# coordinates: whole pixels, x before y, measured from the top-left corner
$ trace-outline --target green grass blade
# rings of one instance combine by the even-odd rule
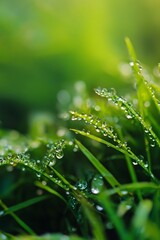
[[[77,139],[76,142],[80,149],[83,153],[94,166],[101,174],[110,185],[114,188],[120,185],[120,184],[112,174],[100,163],[98,159],[93,156],[89,151],[89,150],[84,147]]]
[[[109,198],[108,194],[107,194],[103,192],[97,198],[99,202],[104,209],[110,220],[115,227],[117,231],[118,235],[121,240],[133,240],[133,239],[132,235],[128,233],[124,225],[123,221],[118,215],[113,207],[111,200]]]
[[[6,216],[4,215],[10,214],[14,212],[18,211],[25,208],[37,203],[46,199],[50,196],[46,195],[48,196],[44,195],[46,196],[39,196],[28,200],[18,204],[10,207],[6,210],[4,212],[1,216]]]
[[[100,240],[107,240],[107,239],[104,232],[104,227],[102,222],[98,214],[97,215],[94,209],[89,202],[85,201],[87,200],[83,198],[81,201],[82,206],[86,216],[87,216],[88,219],[91,225],[93,234],[95,238],[93,239]]]
[[[133,232],[135,235],[136,236],[140,235],[140,236],[144,234],[145,234],[145,230],[148,218],[150,213],[152,209],[153,204],[151,200],[147,199],[142,201],[141,201],[137,208],[134,216],[132,222],[132,228]],[[143,232],[140,230],[144,229],[144,232]]]
[[[127,36],[125,39],[125,42],[130,56],[132,61],[136,62],[137,58],[136,54],[131,41]]]
[[[105,190],[106,194],[111,195],[116,194],[117,192],[117,190],[122,192],[123,191],[131,192],[132,193],[137,191],[138,190],[144,190],[155,191],[160,190],[160,186],[159,185],[152,182],[137,182],[135,183],[131,183],[120,185],[119,187],[112,189]]]
[[[37,181],[36,183],[35,181],[35,185],[48,192],[58,197],[66,203],[67,203],[65,199],[64,200],[63,196],[53,189],[48,186],[44,185],[40,182]]]
[[[15,214],[15,213],[11,212],[9,213],[16,222],[26,231],[26,233],[33,235],[35,235],[35,232],[21,219]],[[8,210],[8,208],[2,201],[1,199],[0,201],[0,205],[3,207],[4,211],[4,212]]]
[[[111,143],[103,139],[93,135],[86,133],[83,131],[78,130],[74,129],[70,129],[73,131],[80,134],[81,135],[96,141],[105,145],[108,147],[110,147],[124,154],[125,155],[129,156],[131,159],[136,161],[144,170],[150,177],[154,182],[159,183],[158,179],[156,179],[156,178],[153,174],[152,175],[149,171],[147,167],[146,168],[144,162],[140,159],[130,150],[128,151],[122,148],[119,148],[119,146],[111,144]]]

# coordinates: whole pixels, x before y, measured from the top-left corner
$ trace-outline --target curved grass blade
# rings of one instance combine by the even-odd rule
[[[94,236],[96,240],[107,240],[107,237],[105,236],[104,229],[102,222],[99,216],[91,205],[88,201],[85,200],[87,199],[82,198],[81,201],[82,206],[85,213],[92,227],[92,231]]]
[[[83,131],[78,130],[74,129],[70,129],[73,131],[80,134],[81,135],[82,135],[98,142],[104,144],[108,147],[110,147],[128,156],[132,159],[136,161],[139,164],[155,183],[159,183],[158,179],[156,179],[156,177],[152,174],[154,173],[150,173],[150,172],[146,166],[145,166],[144,162],[140,159],[130,150],[128,150],[128,151],[122,148],[119,148],[118,146],[111,143],[103,139],[93,135],[86,133]]]
[[[144,239],[145,232],[145,228],[146,230],[149,215],[152,209],[153,205],[152,201],[148,199],[144,199],[146,200],[141,201],[137,208],[134,216],[132,220],[132,231],[135,235],[136,238],[138,236],[141,237],[143,236]],[[142,230],[143,228],[143,232]]]
[[[120,185],[120,184],[114,176],[100,163],[98,159],[93,156],[88,149],[86,149],[77,139],[76,142],[80,149],[83,153],[94,166],[100,173],[110,185],[114,188]],[[118,191],[118,192],[120,195],[122,194]]]
[[[109,196],[104,192],[102,192],[97,198],[98,201],[103,207],[110,220],[115,227],[117,231],[118,235],[121,240],[133,240],[133,236],[127,231],[122,220],[118,215],[114,209],[111,200],[110,201]]]
[[[14,213],[12,212],[10,212],[10,214],[13,218],[26,232],[27,233],[33,235],[35,235],[35,232],[21,219]],[[3,208],[5,212],[6,210],[7,212],[8,208],[2,201],[1,199],[0,202],[0,204]]]
[[[66,201],[63,197],[63,196],[53,189],[48,186],[43,185],[42,183],[37,181],[36,183],[35,181],[35,185],[48,192],[58,197],[63,201],[66,203],[68,203]]]
[[[128,51],[132,62],[132,64],[131,64],[135,75],[136,81],[137,79],[138,91],[138,97],[140,106],[140,110],[142,114],[144,107],[143,109],[142,103],[143,101],[141,93],[145,92],[144,91],[144,89],[146,89],[150,97],[153,101],[159,113],[160,113],[160,108],[158,102],[159,104],[159,102],[154,93],[154,91],[149,83],[145,80],[143,75],[140,69],[141,69],[141,67],[138,62],[136,54],[134,48],[130,39],[126,37],[125,40]]]
[[[130,183],[121,185],[119,187],[112,189],[105,190],[106,194],[111,195],[116,194],[118,190],[122,192],[123,191],[132,192],[132,193],[137,191],[138,190],[152,190],[156,191],[160,190],[160,186],[159,185],[152,182],[138,182],[134,183]]]
[[[46,195],[44,196],[39,196],[28,200],[18,204],[10,207],[3,211],[5,212],[0,216],[6,216],[4,215],[10,214],[14,212],[18,211],[25,208],[37,203],[42,201],[48,198],[50,196]]]

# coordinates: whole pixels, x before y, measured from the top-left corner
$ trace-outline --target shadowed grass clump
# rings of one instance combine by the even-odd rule
[[[71,114],[65,112],[60,114],[64,119],[63,140],[58,135],[50,133],[38,136],[38,132],[24,137],[15,131],[7,132],[1,130],[0,151],[0,163],[2,171],[0,188],[2,189],[0,199],[0,235],[1,239],[28,240],[50,239],[55,240],[68,240],[95,239],[99,240],[112,239],[131,240],[136,239],[149,239],[158,240],[160,235],[160,199],[159,172],[160,140],[159,125],[160,113],[159,88],[146,72],[138,61],[133,46],[127,37],[126,42],[130,57],[130,65],[133,71],[134,79],[134,90],[131,95],[120,96],[115,89],[95,88],[95,97],[89,98],[83,93],[83,99],[77,107],[73,100]],[[41,128],[45,129],[45,123],[41,122]]]

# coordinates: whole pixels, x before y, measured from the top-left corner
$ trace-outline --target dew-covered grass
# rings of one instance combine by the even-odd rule
[[[59,117],[55,125],[51,127],[51,118],[36,118],[31,120],[28,135],[23,135],[14,130],[1,130],[0,149],[0,164],[1,168],[0,179],[0,239],[27,240],[75,240],[94,239],[98,240],[113,239],[129,240],[138,239],[142,240],[149,239],[158,240],[160,235],[160,195],[159,176],[160,166],[159,162],[160,150],[160,136],[159,129],[160,109],[159,92],[160,88],[153,76],[149,75],[138,60],[131,42],[127,37],[126,42],[130,57],[128,65],[132,70],[133,76],[133,91],[122,96],[118,90],[103,88],[96,86],[92,96],[88,94],[84,84],[81,80],[76,85],[73,99],[68,107],[60,108]]]

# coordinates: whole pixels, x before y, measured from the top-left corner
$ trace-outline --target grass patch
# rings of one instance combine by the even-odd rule
[[[131,60],[130,65],[132,69],[136,86],[131,96],[120,96],[114,89],[96,88],[94,98],[88,98],[82,90],[83,100],[78,106],[73,102],[70,113],[63,112],[59,115],[64,117],[64,127],[59,132],[63,139],[57,134],[46,133],[46,121],[37,122],[40,133],[23,136],[15,131],[1,131],[0,148],[1,183],[0,206],[0,239],[30,240],[47,239],[63,240],[95,239],[99,240],[112,239],[130,240],[135,239],[159,239],[160,233],[160,206],[159,202],[160,198],[159,175],[160,166],[159,162],[160,146],[159,120],[160,116],[159,88],[149,77],[137,59],[135,51],[130,40],[126,37],[126,43]]]

